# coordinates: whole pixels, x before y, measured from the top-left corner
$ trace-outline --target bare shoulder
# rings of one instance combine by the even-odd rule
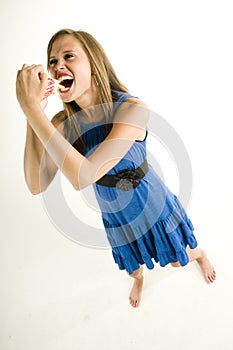
[[[124,101],[119,107],[114,118],[114,123],[116,123],[131,124],[135,126],[137,125],[140,127],[145,127],[148,121],[149,117],[149,109],[145,102],[144,102],[137,98],[130,97],[130,98],[125,99]]]
[[[129,109],[130,106],[137,107],[137,106],[143,108],[148,109],[148,108],[147,104],[143,101],[135,97],[131,97],[126,99],[123,101],[127,103],[123,104],[125,103],[122,103],[122,107],[128,108],[127,107],[127,105]]]

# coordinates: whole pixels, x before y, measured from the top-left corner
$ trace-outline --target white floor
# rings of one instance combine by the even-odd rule
[[[128,1],[119,0],[113,8],[107,0],[70,1],[66,4],[63,0],[34,2],[9,0],[2,1],[0,10],[3,53],[1,57],[1,161],[0,184],[1,188],[0,255],[0,350],[226,350],[233,350],[233,293],[232,252],[233,241],[232,218],[233,179],[232,162],[232,120],[233,110],[232,99],[233,63],[232,37],[233,27],[231,2],[227,0],[219,1]],[[40,197],[33,197],[27,192],[22,173],[26,123],[15,96],[15,82],[17,71],[24,64],[41,63],[45,65],[47,43],[51,35],[63,27],[86,30],[93,34],[103,45],[123,83],[175,128],[186,146],[192,163],[194,179],[193,195],[188,213],[194,224],[198,241],[208,252],[217,272],[217,281],[212,285],[206,285],[195,263],[180,269],[168,267],[162,269],[158,266],[152,271],[145,270],[145,286],[141,307],[135,311],[128,303],[128,296],[132,282],[125,272],[120,272],[112,259],[110,250],[88,249],[72,242],[56,230],[43,209]],[[172,169],[166,165],[164,172],[169,175]]]
[[[1,327],[0,350],[56,350],[79,349],[85,350],[100,349],[140,350],[144,348],[160,350],[176,349],[183,350],[190,349],[231,350],[233,342],[232,321],[233,310],[232,301],[233,288],[231,266],[228,257],[231,253],[230,248],[221,248],[221,238],[215,230],[211,239],[205,238],[209,243],[209,253],[215,265],[218,275],[215,285],[206,285],[197,266],[193,263],[186,267],[177,269],[170,267],[162,268],[158,266],[152,271],[145,270],[145,285],[142,303],[140,309],[132,309],[128,302],[128,296],[132,282],[125,272],[119,272],[112,259],[110,250],[98,250],[82,247],[66,238],[55,229],[44,212],[39,198],[30,197],[26,191],[20,194],[22,201],[31,202],[26,211],[24,207],[9,200],[5,202],[5,208],[9,214],[10,208],[15,213],[13,219],[6,216],[4,230],[1,235],[1,282],[0,301],[1,311],[0,315]]]

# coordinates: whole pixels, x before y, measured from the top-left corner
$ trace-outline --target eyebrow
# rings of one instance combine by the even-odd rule
[[[73,50],[66,50],[62,52],[63,54],[72,52],[76,52]],[[50,56],[49,59],[54,58],[56,57],[54,56]]]

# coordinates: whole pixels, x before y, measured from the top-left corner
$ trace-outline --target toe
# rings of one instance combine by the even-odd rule
[[[212,275],[210,274],[208,274],[208,279],[211,284],[213,282]]]
[[[216,278],[216,273],[212,274],[212,276],[213,282]]]
[[[132,307],[135,307],[135,300],[132,298],[130,298],[130,303]]]
[[[216,275],[213,271],[212,273],[208,275],[208,279],[212,284],[214,282],[216,278]]]
[[[131,306],[135,308],[138,307],[138,300],[133,298],[130,298],[130,302]]]
[[[210,284],[211,282],[210,278],[209,277],[208,275],[206,278],[207,283]]]

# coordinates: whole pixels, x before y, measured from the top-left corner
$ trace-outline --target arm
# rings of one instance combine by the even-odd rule
[[[27,120],[27,127],[26,140],[24,152],[24,174],[26,183],[31,193],[35,195],[46,190],[56,174],[58,168],[45,149],[43,145]],[[62,113],[58,113],[51,121],[53,125],[57,128],[59,125]]]
[[[104,141],[90,157],[86,158],[75,149],[70,144],[56,129],[53,124],[49,121],[40,105],[47,83],[47,77],[43,72],[41,66],[33,66],[19,72],[17,82],[17,97],[30,126],[53,161],[56,164],[71,183],[75,189],[79,190],[96,181],[113,168],[128,151],[136,139],[140,138],[145,131],[148,118],[148,111],[143,103],[139,101],[133,103],[125,104],[119,107],[112,130]]]

